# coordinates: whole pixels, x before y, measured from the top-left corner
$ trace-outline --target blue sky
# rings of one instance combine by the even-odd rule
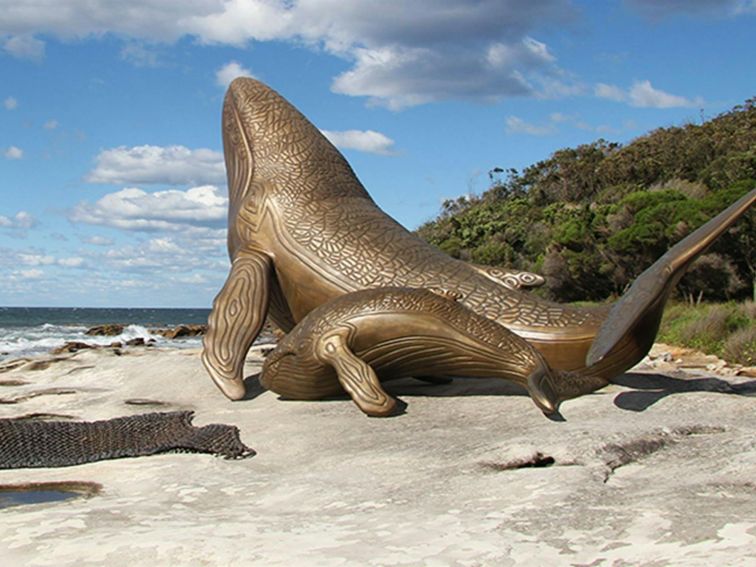
[[[226,189],[219,122],[225,85],[237,74],[251,75],[270,84],[305,113],[343,152],[380,207],[410,229],[435,216],[443,199],[486,190],[491,168],[521,168],[547,157],[553,150],[603,138],[624,143],[656,127],[686,124],[714,116],[756,95],[755,0],[631,0],[617,1],[523,0],[437,1],[357,0],[34,0],[0,1],[0,305],[208,307],[224,280],[229,265],[225,250]]]

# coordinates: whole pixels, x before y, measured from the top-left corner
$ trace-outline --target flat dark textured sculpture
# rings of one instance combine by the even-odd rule
[[[390,287],[448,290],[459,298],[459,303],[477,315],[499,323],[495,331],[507,340],[506,352],[517,353],[513,360],[541,360],[552,369],[586,376],[581,388],[561,388],[558,384],[567,374],[552,373],[556,391],[570,392],[570,397],[593,391],[640,361],[652,346],[667,297],[690,263],[756,201],[754,190],[673,248],[639,278],[638,283],[611,310],[578,308],[546,301],[517,288],[539,284],[539,280],[498,271],[458,262],[409,232],[384,213],[372,200],[342,155],[303,115],[272,89],[254,79],[238,78],[230,85],[224,104],[222,127],[229,188],[229,222],[228,247],[232,265],[228,280],[214,301],[201,359],[212,378],[227,397],[238,400],[244,396],[243,365],[248,350],[268,316],[287,333],[312,310],[337,297],[362,290]],[[513,380],[526,384],[533,370],[532,364],[509,363]]]
[[[19,468],[62,467],[115,458],[143,456],[174,451],[210,453],[228,458],[240,458],[255,455],[254,451],[241,442],[238,429],[234,426],[215,424],[198,427],[192,425],[193,411],[178,411],[136,415],[91,422],[37,421],[5,418],[0,420],[0,469]]]

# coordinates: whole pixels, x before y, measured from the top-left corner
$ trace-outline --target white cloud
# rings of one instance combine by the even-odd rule
[[[124,146],[102,151],[98,154],[96,168],[85,178],[92,183],[127,184],[205,184],[224,183],[226,177],[223,157],[221,153],[207,149],[190,149],[180,145],[163,147],[159,146],[144,145],[129,148]]]
[[[187,27],[187,19],[195,17],[201,18],[223,9],[223,2],[216,0],[137,0],[126,2],[114,2],[110,0],[37,0],[29,5],[19,3],[14,0],[0,0],[0,12],[4,14],[0,26],[0,34],[17,35],[49,34],[64,39],[73,39],[104,35],[110,32],[123,37],[131,37],[161,41],[174,41],[186,33],[191,33]]]
[[[81,267],[84,263],[84,259],[80,257],[71,257],[59,258],[57,259],[51,255],[35,253],[18,253],[18,261],[23,265],[35,267],[56,265],[67,267]]]
[[[221,195],[217,187],[207,185],[191,188],[185,191],[169,190],[149,193],[137,188],[127,188],[106,195],[93,204],[82,202],[71,211],[69,217],[73,222],[114,227],[127,230],[148,231],[186,231],[195,228],[221,227],[225,224],[227,213],[227,198]]]
[[[570,127],[600,134],[618,134],[621,130],[606,124],[602,124],[595,126],[585,121],[578,114],[567,114],[560,112],[553,112],[548,115],[548,121],[538,124],[528,122],[516,116],[510,116],[505,119],[506,133],[520,134],[524,134],[536,136],[544,136],[554,134],[564,127]]]
[[[626,93],[620,88],[616,86],[602,83],[598,83],[594,89],[594,94],[598,97],[621,102],[627,99]]]
[[[5,158],[11,160],[17,160],[22,159],[24,154],[23,150],[15,146],[10,146],[5,150],[4,155]]]
[[[67,40],[109,34],[144,42],[173,42],[184,36],[195,36],[201,43],[243,46],[252,41],[285,41],[329,52],[350,62],[354,66],[334,79],[332,91],[353,96],[366,96],[371,103],[396,108],[437,100],[464,99],[486,102],[512,96],[539,94],[540,78],[560,75],[555,59],[545,44],[532,37],[541,26],[568,25],[576,13],[569,0],[501,0],[410,2],[403,0],[384,0],[377,10],[374,0],[206,0],[137,0],[121,4],[106,0],[37,0],[31,8],[17,9],[17,0],[0,0],[3,17],[0,27],[0,36],[46,34]],[[225,84],[233,68],[217,79]],[[552,87],[548,96],[566,90]]]
[[[83,239],[84,242],[90,244],[98,246],[108,246],[113,244],[113,240],[109,238],[98,235],[93,236],[89,237]]]
[[[25,211],[19,211],[14,217],[10,218],[6,216],[0,215],[0,228],[5,228],[23,230],[29,229],[36,225],[36,221],[32,215]]]
[[[393,151],[394,141],[390,138],[379,132],[371,130],[356,130],[336,131],[322,130],[321,132],[336,146],[341,149],[353,149],[359,151],[384,155],[393,155]]]
[[[27,229],[31,228],[36,225],[36,221],[32,215],[25,211],[19,211],[15,216],[14,223],[18,228]]]
[[[508,96],[538,96],[538,91],[533,83],[543,83],[542,74],[556,72],[550,59],[534,50],[524,41],[506,45],[497,42],[482,52],[478,49],[461,46],[414,47],[393,45],[376,48],[356,48],[353,53],[355,64],[352,69],[341,74],[334,79],[332,86],[333,92],[354,96],[367,96],[372,105],[381,105],[395,110],[444,99],[465,99],[493,102]]]
[[[155,238],[150,240],[147,245],[147,249],[151,252],[162,253],[168,253],[173,254],[181,251],[181,248],[173,239],[164,237],[162,238]]]
[[[516,116],[508,116],[505,121],[506,131],[509,133],[518,133],[539,136],[549,135],[555,132],[553,125],[538,125],[529,123]]]
[[[47,121],[43,124],[43,128],[48,130],[52,130],[56,129],[59,125],[58,121],[53,119]]]
[[[603,134],[616,134],[620,132],[620,129],[609,125],[603,124],[595,126],[585,121],[578,115],[571,115],[558,112],[554,112],[549,115],[549,119],[553,125],[562,125],[571,126],[577,129]]]
[[[255,78],[251,71],[249,69],[242,66],[237,61],[231,61],[216,71],[216,84],[225,88],[237,77],[243,76]]]
[[[136,67],[148,67],[152,68],[160,66],[160,61],[157,52],[153,46],[147,46],[142,42],[132,41],[125,44],[122,48],[119,55],[121,59],[130,63]]]
[[[756,14],[756,0],[735,0],[737,4],[732,12],[735,14]]]
[[[562,113],[558,112],[554,112],[549,115],[550,120],[555,123],[561,123],[568,122],[572,120],[572,116]]]
[[[207,277],[198,273],[194,273],[187,276],[181,277],[177,277],[176,281],[180,283],[190,284],[190,285],[207,283],[209,281]]]
[[[2,40],[2,46],[5,51],[14,57],[21,59],[28,59],[34,61],[41,61],[45,55],[45,43],[31,35],[23,34],[25,35],[13,35]]]
[[[630,88],[626,91],[614,85],[599,83],[594,87],[594,93],[597,97],[627,103],[635,107],[654,108],[694,107],[702,104],[701,98],[691,99],[663,91],[654,87],[649,80],[634,81]]]
[[[13,110],[17,108],[18,104],[17,100],[13,97],[9,96],[3,102],[3,106],[4,106],[6,110]]]
[[[22,264],[30,266],[41,266],[50,265],[55,263],[55,258],[49,255],[20,253],[19,255],[19,259]]]
[[[83,258],[79,257],[67,257],[65,258],[61,258],[57,260],[57,264],[64,267],[82,267],[85,262]]]
[[[28,270],[21,270],[14,273],[24,279],[38,279],[45,275],[43,271],[35,268]]]
[[[655,88],[651,84],[649,80],[635,82],[629,91],[629,101],[632,106],[643,107],[662,108],[685,107],[693,107],[701,104],[700,99],[693,100],[680,96],[671,94]]]
[[[179,232],[168,236],[163,236],[137,244],[110,249],[99,257],[99,263],[106,265],[110,269],[134,275],[139,274],[142,278],[145,274],[159,273],[162,281],[166,274],[186,273],[186,277],[199,271],[208,271],[215,276],[225,273],[227,266],[225,241],[222,234],[197,238],[193,235],[189,237]]]
[[[752,13],[756,13],[756,1],[752,0],[666,0],[662,1],[656,0],[625,0],[625,3],[645,16],[653,20],[657,20],[677,15],[699,16],[703,17],[720,16],[731,16]]]

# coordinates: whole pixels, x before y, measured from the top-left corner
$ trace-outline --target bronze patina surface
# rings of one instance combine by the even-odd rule
[[[362,411],[371,416],[389,416],[396,408],[396,400],[383,390],[381,381],[407,377],[484,377],[508,379],[525,387],[536,405],[546,414],[556,413],[560,401],[604,384],[601,379],[551,369],[540,353],[533,349],[521,349],[508,330],[494,321],[477,314],[457,301],[456,295],[439,290],[400,288],[378,288],[342,295],[311,311],[279,344],[266,358],[260,378],[264,387],[291,399],[318,399],[347,392]]]
[[[242,374],[245,356],[267,316],[287,333],[313,309],[339,296],[366,289],[396,287],[445,289],[457,295],[462,306],[502,326],[510,352],[518,352],[523,360],[543,359],[550,368],[588,375],[585,392],[594,390],[641,360],[653,343],[667,296],[691,262],[756,201],[755,190],[679,243],[643,274],[627,294],[611,309],[585,309],[545,301],[517,288],[519,284],[536,285],[538,280],[513,282],[495,271],[457,261],[408,232],[374,203],[342,155],[299,111],[273,90],[256,80],[241,77],[230,85],[224,104],[222,125],[229,191],[228,249],[232,264],[228,279],[215,300],[204,342],[203,362],[214,381],[229,399],[240,399],[245,393]],[[513,370],[521,383],[527,382],[533,367],[527,364]]]

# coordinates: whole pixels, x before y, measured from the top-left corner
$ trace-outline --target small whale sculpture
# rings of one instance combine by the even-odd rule
[[[397,401],[383,390],[381,381],[405,377],[487,377],[508,379],[525,387],[535,404],[547,415],[556,414],[561,401],[581,391],[603,384],[603,380],[552,370],[536,350],[520,350],[514,335],[501,325],[474,312],[457,301],[457,295],[439,289],[379,288],[342,295],[311,311],[278,345],[265,359],[260,378],[262,386],[290,399],[313,400],[348,392],[359,408],[368,416],[387,416],[397,411]]]
[[[387,287],[432,288],[447,289],[459,296],[459,303],[480,316],[495,322],[508,333],[507,348],[514,360],[531,361],[511,366],[512,378],[527,384],[537,359],[553,369],[585,375],[584,390],[564,387],[574,396],[595,390],[640,361],[652,346],[668,296],[689,265],[756,201],[755,189],[672,248],[639,278],[627,293],[611,308],[588,309],[549,302],[518,288],[539,283],[538,277],[508,276],[453,259],[403,228],[376,205],[341,154],[301,113],[271,88],[251,78],[238,78],[231,83],[224,104],[222,126],[229,192],[228,249],[232,264],[228,279],[213,303],[201,358],[211,377],[226,396],[235,400],[244,397],[243,367],[246,354],[267,317],[287,333],[312,310],[337,297],[362,290]],[[568,374],[552,374],[556,383]]]

